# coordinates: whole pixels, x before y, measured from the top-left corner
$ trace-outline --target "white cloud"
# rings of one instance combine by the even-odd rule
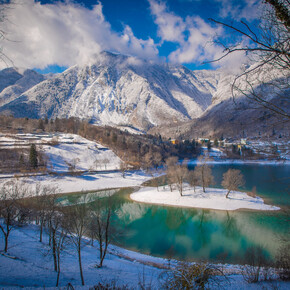
[[[169,41],[177,43],[179,47],[170,54],[168,58],[171,62],[180,63],[193,63],[200,64],[206,61],[217,59],[223,55],[223,48],[214,41],[216,37],[221,35],[225,32],[222,27],[206,22],[198,16],[189,16],[184,19],[171,13],[164,3],[153,0],[149,0],[151,12],[154,18],[154,22],[158,27],[158,34],[161,39],[161,44],[165,41]],[[232,70],[240,67],[241,63],[246,62],[246,57],[242,53],[238,53],[224,59],[220,62],[212,64],[218,66],[222,65],[228,69]]]
[[[157,3],[157,2],[153,0],[149,0],[151,13],[155,18],[155,22],[158,26],[158,36],[162,39],[162,43],[164,41],[176,42],[180,43],[184,41],[184,37],[185,37],[184,33],[186,29],[186,25],[181,17],[177,16],[172,13],[168,12],[165,3]]]
[[[216,54],[216,50],[220,50],[216,45],[212,44],[212,39],[216,34],[221,32],[221,28],[213,27],[197,16],[184,19],[168,11],[166,6],[164,3],[153,0],[149,0],[151,12],[158,27],[158,34],[161,39],[161,42],[168,41],[174,42],[179,44],[179,48],[174,51],[169,55],[169,59],[173,62],[182,63],[201,62],[207,59],[211,59]]]
[[[219,13],[222,18],[230,17],[232,19],[236,21],[239,21],[243,19],[250,21],[257,18],[261,12],[261,0],[246,0],[240,1],[220,0],[214,0],[220,4],[220,9]]]
[[[11,11],[7,18],[5,30],[10,41],[3,41],[3,52],[13,61],[15,66],[44,68],[48,65],[56,64],[62,66],[70,66],[75,64],[88,62],[92,56],[104,50],[111,50],[126,54],[130,54],[146,58],[156,59],[158,54],[155,42],[150,38],[145,40],[136,38],[132,30],[129,26],[125,26],[122,33],[114,32],[109,24],[104,17],[101,2],[94,6],[92,10],[86,8],[75,4],[67,3],[62,3],[43,5],[33,0],[18,0]]]

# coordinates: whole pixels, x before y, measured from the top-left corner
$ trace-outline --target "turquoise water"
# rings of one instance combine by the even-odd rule
[[[215,262],[242,263],[247,249],[253,246],[261,246],[267,256],[274,257],[277,252],[289,239],[289,207],[290,203],[289,192],[289,186],[290,166],[229,165],[214,165],[213,172],[216,182],[216,186],[220,186],[222,175],[229,168],[240,169],[245,176],[246,182],[244,190],[250,190],[255,186],[259,196],[266,198],[268,202],[282,207],[281,211],[222,211],[180,208],[143,204],[131,201],[128,196],[134,189],[124,189],[114,193],[102,192],[90,193],[88,199],[80,194],[69,197],[70,202],[75,202],[80,198],[90,203],[92,207],[100,203],[106,205],[110,194],[110,205],[116,210],[112,220],[118,234],[114,243],[120,246],[140,252],[157,256],[189,260],[207,260]]]

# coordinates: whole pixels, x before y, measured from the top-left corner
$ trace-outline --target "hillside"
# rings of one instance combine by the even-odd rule
[[[129,125],[142,130],[147,130],[154,126],[175,123],[179,121],[186,121],[200,116],[211,103],[212,93],[216,88],[218,73],[195,74],[182,66],[174,66],[166,64],[157,64],[126,56],[103,52],[90,64],[83,66],[74,66],[50,79],[43,81],[1,107],[0,112],[12,113],[16,117],[42,118],[46,117],[51,118],[63,118],[76,117],[89,120],[93,123],[105,125]]]
[[[236,91],[235,99],[232,98],[232,84],[236,76],[220,71],[191,71],[183,66],[177,66],[147,61],[128,56],[104,52],[92,59],[91,63],[81,66],[76,65],[59,74],[50,77],[46,79],[41,75],[28,69],[21,75],[19,71],[7,69],[0,72],[0,114],[13,115],[17,117],[51,119],[76,117],[97,125],[107,125],[131,130],[135,132],[148,132],[174,138],[181,136],[188,138],[203,136],[220,136],[224,134],[235,137],[243,135],[254,136],[262,132],[267,135],[275,129],[277,133],[287,135],[288,123],[280,122],[271,111],[256,104],[243,95],[248,88],[249,80],[244,78],[239,79],[239,87],[242,91]],[[279,75],[279,71],[266,70],[261,72],[256,70],[250,77],[250,82],[258,93],[274,104],[289,110],[289,87],[283,92],[284,96],[276,92],[275,86],[268,85],[274,80],[283,80],[287,84],[288,76]]]
[[[11,102],[18,98],[21,94],[28,90],[32,87],[45,80],[45,76],[36,72],[32,70],[26,69],[8,68],[0,71],[0,107]]]

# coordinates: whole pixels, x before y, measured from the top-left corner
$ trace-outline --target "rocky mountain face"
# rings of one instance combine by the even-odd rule
[[[32,87],[45,80],[44,76],[32,70],[26,69],[8,68],[0,71],[0,106],[5,106],[3,105],[8,104],[16,99],[23,93],[30,89]]]
[[[290,80],[290,72],[286,72],[280,69],[270,69],[266,66],[260,69],[252,71],[253,66],[247,69],[252,72],[237,79],[235,75],[226,74],[222,74],[212,95],[212,103],[204,112],[200,117],[168,127],[152,128],[149,132],[153,134],[160,132],[163,136],[170,136],[174,138],[181,137],[187,139],[202,137],[233,137],[237,138],[265,136],[266,137],[284,137],[289,139],[289,117],[285,116],[290,114],[290,90],[289,86]],[[231,88],[236,78],[235,89]]]
[[[155,126],[168,125],[189,120],[199,117],[211,104],[212,94],[216,89],[220,74],[215,72],[201,72],[195,73],[182,66],[174,66],[166,64],[158,64],[144,61],[132,57],[103,52],[90,64],[83,66],[75,66],[54,77],[39,83],[20,94],[11,92],[12,97],[5,101],[1,94],[1,113],[11,113],[16,117],[44,118],[46,116],[50,118],[63,118],[76,117],[89,120],[94,123],[101,124],[132,126],[145,131]]]
[[[133,127],[139,130],[173,136],[180,134],[188,136],[215,134],[226,128],[232,132],[240,131],[254,122],[252,117],[258,115],[253,111],[244,112],[249,106],[249,100],[240,94],[233,103],[232,97],[231,86],[234,76],[218,71],[191,71],[183,66],[153,63],[128,56],[104,52],[95,57],[90,64],[79,66],[74,66],[61,73],[46,79],[34,71],[28,70],[22,72],[11,69],[0,71],[0,114],[12,114],[16,117],[43,118],[62,118],[77,117],[101,125],[122,126]],[[260,109],[259,117],[261,123],[272,118],[268,113]],[[267,88],[263,93],[273,97]],[[258,75],[253,75],[255,81]]]

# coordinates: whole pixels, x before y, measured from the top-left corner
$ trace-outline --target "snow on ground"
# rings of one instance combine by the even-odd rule
[[[61,255],[61,270],[59,286],[66,287],[69,283],[76,289],[87,289],[99,283],[115,283],[119,286],[125,285],[130,289],[162,289],[160,282],[160,274],[165,271],[169,264],[167,259],[154,257],[123,249],[113,245],[109,245],[108,252],[104,261],[102,269],[95,266],[99,263],[98,254],[98,243],[94,241],[94,246],[91,246],[85,238],[81,252],[84,278],[86,286],[81,286],[77,254],[72,244],[66,244],[65,248]],[[49,238],[48,234],[44,231],[43,242],[39,243],[39,230],[37,226],[33,225],[26,225],[12,231],[9,238],[8,254],[0,253],[0,287],[5,289],[34,288],[54,288],[56,281],[57,273],[53,271],[53,257],[48,245]],[[209,289],[289,289],[289,282],[274,281],[262,282],[251,284],[246,283],[241,274],[241,267],[238,265],[232,265],[228,264],[224,265],[220,264],[216,266],[223,267],[226,277],[219,277],[219,285],[214,285],[208,284]],[[176,265],[177,261],[171,260],[170,265]],[[0,240],[0,247],[3,248],[3,237]]]
[[[57,187],[57,193],[63,193],[76,192],[101,189],[116,188],[132,187],[139,186],[144,182],[152,178],[151,176],[141,171],[136,171],[132,172],[127,172],[124,179],[120,172],[109,172],[90,174],[84,174],[76,176],[67,175],[61,176],[62,175],[51,176],[53,175],[35,176],[19,177],[18,180],[32,186],[32,189],[35,184],[48,185],[52,187]],[[0,185],[8,181],[8,178],[2,178],[0,181]]]
[[[252,140],[248,141],[248,145],[253,151],[265,156],[265,157],[273,155],[273,154],[279,157],[280,159],[290,161],[290,140],[288,139],[284,140],[279,138],[280,139],[265,141],[267,140]]]
[[[39,232],[37,226],[31,225],[17,229],[11,233],[8,252],[11,257],[0,255],[0,287],[8,288],[15,287],[55,287],[57,273],[53,271],[53,258],[48,246],[48,234],[44,235],[43,243],[39,243]],[[99,282],[103,283],[115,280],[119,285],[127,285],[131,288],[135,288],[144,276],[146,283],[152,282],[155,289],[158,289],[157,279],[162,270],[145,264],[153,263],[162,265],[166,264],[166,260],[148,256],[124,250],[114,246],[109,246],[109,252],[113,254],[107,254],[102,268],[95,267],[99,260],[97,242],[94,247],[87,245],[82,248],[82,260],[85,284],[93,286]],[[61,267],[60,282],[59,286],[65,287],[70,282],[74,287],[81,284],[77,256],[74,246],[71,244],[66,246],[63,256],[61,258]],[[3,239],[1,238],[0,242],[0,247],[3,248]],[[130,259],[123,258],[132,255]],[[136,262],[141,259],[143,263]],[[10,258],[15,257],[16,259]]]
[[[204,194],[202,187],[196,187],[195,193],[193,188],[185,187],[183,191],[183,196],[180,196],[179,190],[174,189],[171,193],[169,186],[163,186],[165,187],[154,188],[150,187],[143,188],[138,191],[131,194],[130,198],[136,201],[148,203],[177,206],[199,208],[203,208],[221,210],[234,210],[241,209],[264,210],[278,210],[281,208],[264,204],[263,198],[257,197],[254,198],[249,196],[244,192],[232,191],[227,199],[225,197],[228,190],[213,188],[206,188],[206,192]]]
[[[77,176],[63,175],[28,176],[17,178],[33,186],[37,183],[44,185],[57,186],[57,192],[73,192],[124,187],[140,186],[144,182],[152,177],[141,172],[127,172],[125,178],[118,172],[105,172],[119,167],[120,160],[112,151],[94,142],[85,139],[77,135],[69,134],[20,134],[9,136],[0,134],[0,147],[15,147],[28,146],[32,142],[38,144],[40,149],[47,154],[53,171],[64,172],[68,171],[68,164],[74,162],[77,170],[85,171],[95,169],[104,171],[97,173],[88,173]],[[53,270],[53,263],[52,256],[48,252],[48,240],[47,235],[43,243],[38,243],[37,226],[29,225],[15,230],[11,234],[9,244],[9,253],[13,258],[0,254],[0,287],[8,288],[31,287],[54,287],[56,279],[56,274]],[[142,288],[137,284],[144,278],[148,286],[154,289],[160,289],[158,278],[162,270],[151,265],[167,266],[167,260],[144,255],[113,246],[108,249],[110,253],[105,260],[103,269],[94,267],[98,261],[97,254],[97,245],[93,247],[87,245],[83,250],[83,263],[85,280],[87,285],[93,285],[99,282],[115,281],[120,285],[126,285],[133,289]],[[142,188],[139,192],[132,194],[131,198],[137,197],[140,202],[158,203],[179,206],[188,206],[232,210],[240,208],[271,210],[279,208],[264,204],[262,199],[258,198],[254,199],[241,192],[231,193],[229,199],[225,199],[225,191],[220,189],[208,189],[204,195],[199,187],[195,195],[186,187],[182,199],[177,191],[171,193],[167,187],[160,187],[159,192],[154,188]],[[62,272],[60,278],[60,286],[66,286],[69,282],[74,286],[81,286],[76,254],[70,245],[65,250],[62,260]],[[221,286],[226,289],[255,289],[257,285],[250,285],[245,283],[240,274],[231,274],[231,285],[224,280]],[[281,289],[287,289],[288,284],[278,282]],[[0,186],[9,179],[4,177],[0,182]],[[0,237],[0,247],[3,248],[3,237]],[[228,267],[233,270],[233,265]]]
[[[120,164],[121,160],[110,150],[106,148],[100,150],[95,142],[91,142],[87,141],[80,144],[61,144],[54,146],[50,146],[46,145],[42,146],[45,153],[49,159],[48,166],[50,170],[57,172],[61,172],[68,171],[70,164],[75,166],[75,170],[115,170],[120,168]]]
[[[96,170],[115,170],[120,168],[120,158],[111,150],[93,141],[88,140],[78,135],[61,133],[47,134],[30,134],[12,134],[6,135],[0,134],[0,148],[20,148],[24,146],[28,146],[33,143],[38,144],[37,149],[40,150],[48,156],[48,167],[50,171],[59,172],[65,172],[70,170],[73,166],[73,170],[77,171]]]

